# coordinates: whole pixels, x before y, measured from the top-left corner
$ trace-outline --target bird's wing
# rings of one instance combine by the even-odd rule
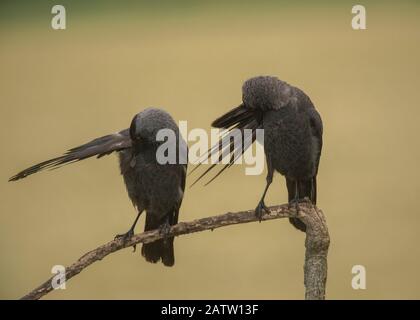
[[[323,141],[322,134],[323,136],[323,125],[321,117],[315,108],[310,108],[308,110],[310,125],[313,136],[316,138],[317,144],[317,148],[316,153],[317,151],[316,160],[316,171],[318,171],[318,168],[322,149]]]
[[[115,151],[119,151],[131,147],[131,141],[128,128],[119,132],[101,137],[93,140],[87,143],[71,149],[67,151],[64,155],[48,160],[42,162],[32,166],[18,173],[10,178],[9,181],[15,181],[26,177],[34,173],[47,169],[57,168],[63,165],[75,162],[95,156],[98,158],[111,153]]]
[[[262,114],[260,110],[248,108],[243,105],[240,105],[217,119],[212,124],[213,127],[227,129],[226,133],[222,136],[216,144],[210,148],[201,161],[189,174],[193,173],[201,164],[205,160],[211,159],[213,155],[217,154],[219,164],[225,157],[230,156],[228,163],[223,166],[216,175],[211,178],[206,184],[207,185],[219,176],[223,171],[232,166],[237,159],[251,146],[256,139],[256,129],[262,128]],[[200,180],[216,166],[216,163],[214,163],[206,170],[193,182],[191,186],[195,184]],[[244,136],[245,129],[250,129],[252,133],[249,137]],[[238,145],[234,145],[237,140],[238,136],[241,136],[242,143]]]
[[[187,168],[187,164],[184,164],[180,169],[180,185],[182,192],[182,196],[177,205],[174,211],[173,216],[170,222],[172,226],[178,223],[179,211],[182,203],[184,191],[185,191],[186,179]]]
[[[311,127],[312,127],[314,132],[317,137],[322,138],[323,130],[323,125],[321,117],[318,112],[315,108],[311,108],[309,109],[308,110],[309,118]]]

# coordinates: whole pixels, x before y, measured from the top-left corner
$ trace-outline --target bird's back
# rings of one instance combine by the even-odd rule
[[[313,177],[316,173],[319,159],[316,155],[320,152],[321,144],[313,127],[313,123],[320,121],[320,117],[308,96],[301,90],[292,86],[292,89],[288,103],[280,108],[273,108],[265,112],[263,116],[264,140],[265,152],[270,159],[275,169],[282,174],[297,179],[304,179]]]

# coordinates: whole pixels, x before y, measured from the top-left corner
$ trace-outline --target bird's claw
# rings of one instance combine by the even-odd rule
[[[265,212],[266,214],[270,213],[270,211],[268,207],[265,204],[263,200],[261,200],[258,204],[255,210],[255,214],[256,216],[259,220],[261,223],[262,218]]]
[[[288,204],[288,208],[290,209],[294,208],[297,214],[298,212],[299,214],[300,209],[299,204],[299,199],[292,199]]]
[[[166,238],[170,231],[171,227],[169,223],[167,222],[166,222],[160,226],[159,229],[159,234],[164,236]]]
[[[300,203],[305,203],[310,205],[314,205],[313,204],[309,197],[304,197],[304,198],[299,200]]]
[[[129,231],[123,234],[117,234],[115,237],[115,239],[123,239],[125,241],[132,237],[134,234],[134,232],[131,228]]]
[[[162,235],[163,235],[163,239],[164,243],[166,243],[168,236],[169,233],[171,228],[171,225],[167,221],[159,227],[159,234]]]
[[[130,239],[134,234],[134,230],[130,229],[129,231],[123,234],[117,234],[114,239],[122,239],[122,240],[124,243]],[[133,247],[133,252],[137,251],[136,250],[136,244],[134,244]]]

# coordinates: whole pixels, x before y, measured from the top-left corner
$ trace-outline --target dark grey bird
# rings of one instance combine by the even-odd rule
[[[171,225],[177,224],[179,211],[183,198],[185,186],[187,166],[187,145],[179,133],[179,128],[171,116],[165,111],[154,108],[148,108],[134,116],[129,129],[95,139],[85,144],[71,149],[61,156],[42,162],[20,172],[9,179],[9,181],[15,181],[42,170],[50,168],[56,168],[60,166],[96,156],[98,158],[118,151],[121,172],[123,176],[129,197],[137,210],[137,215],[133,224],[127,233],[115,236],[125,240],[134,234],[134,229],[142,212],[146,211],[145,231],[159,229],[165,233]],[[160,259],[165,266],[174,266],[174,258],[173,237],[166,237],[151,243],[143,244],[141,253],[148,262],[157,263]],[[162,163],[157,157],[157,150],[164,145],[167,150],[172,147],[176,152],[176,158],[170,163]],[[157,139],[157,134],[161,129],[168,130],[174,133],[175,139]]]
[[[323,127],[321,118],[310,99],[303,91],[275,77],[267,76],[259,76],[247,80],[242,86],[242,104],[213,121],[212,127],[227,129],[227,134],[214,146],[208,151],[208,159],[215,153],[220,155],[219,160],[230,154],[229,161],[208,183],[212,181],[233,164],[237,157],[243,153],[256,139],[256,129],[264,129],[264,148],[267,166],[266,186],[262,196],[255,210],[256,215],[261,218],[264,212],[268,212],[264,199],[273,178],[274,170],[285,176],[288,193],[288,201],[299,209],[299,202],[307,198],[316,205],[317,195],[317,186],[316,182],[322,147],[322,139]],[[243,134],[245,129],[252,129],[251,139],[244,139],[241,145],[234,145],[234,135]],[[306,226],[302,221],[296,218],[291,218],[290,222],[299,230],[306,231]],[[198,178],[194,183],[198,181],[216,166],[213,164],[202,174]]]

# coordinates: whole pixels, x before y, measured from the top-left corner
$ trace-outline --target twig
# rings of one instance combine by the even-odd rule
[[[329,237],[327,227],[324,216],[321,210],[309,204],[300,204],[300,211],[297,213],[294,208],[287,205],[283,205],[270,207],[270,213],[263,216],[262,221],[271,220],[281,218],[298,217],[307,225],[306,240],[305,244],[306,248],[304,274],[304,281],[306,289],[305,299],[325,299],[325,288],[327,276],[327,256],[329,244]],[[70,266],[66,268],[65,279],[67,281],[78,274],[91,264],[104,258],[108,255],[116,251],[141,243],[149,243],[164,237],[158,230],[154,230],[134,235],[125,243],[120,239],[113,240],[85,254]],[[209,230],[231,225],[258,221],[253,210],[224,214],[200,219],[189,222],[181,222],[171,227],[167,236],[176,236]],[[25,295],[22,299],[33,300],[39,299],[53,290],[52,284],[53,276],[51,278],[32,291]]]

